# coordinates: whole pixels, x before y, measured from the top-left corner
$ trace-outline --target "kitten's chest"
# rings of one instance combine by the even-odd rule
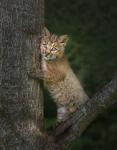
[[[42,61],[42,69],[45,71],[53,71],[54,69],[58,69],[59,67],[55,61],[44,61],[46,60]]]

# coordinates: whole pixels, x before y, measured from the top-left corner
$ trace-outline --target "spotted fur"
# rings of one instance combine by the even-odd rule
[[[43,36],[41,42],[42,63],[42,69],[36,77],[38,76],[39,79],[43,79],[47,88],[52,96],[54,101],[56,104],[58,108],[57,111],[57,121],[60,122],[65,120],[69,115],[69,114],[74,112],[79,104],[85,102],[88,98],[88,97],[83,89],[83,88],[80,83],[80,82],[73,72],[66,58],[64,50],[68,40],[68,36],[66,35],[58,36],[49,32],[48,29],[44,28],[43,32]]]

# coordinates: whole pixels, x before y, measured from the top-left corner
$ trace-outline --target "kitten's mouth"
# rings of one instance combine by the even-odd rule
[[[56,56],[51,54],[52,55],[48,54],[42,54],[42,58],[45,60],[52,60],[56,59]]]

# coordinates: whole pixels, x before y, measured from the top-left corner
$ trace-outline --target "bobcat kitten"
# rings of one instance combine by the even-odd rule
[[[44,80],[45,84],[58,108],[57,111],[57,121],[60,122],[66,120],[69,114],[72,113],[76,110],[78,104],[83,103],[88,99],[88,97],[84,91],[79,81],[73,72],[69,64],[64,52],[65,48],[66,45],[68,40],[68,36],[66,35],[58,36],[49,32],[48,29],[44,28],[43,31],[40,48],[41,48],[42,62],[42,70],[39,70],[39,68],[33,68],[33,72],[30,73],[30,75],[34,78],[36,78]]]

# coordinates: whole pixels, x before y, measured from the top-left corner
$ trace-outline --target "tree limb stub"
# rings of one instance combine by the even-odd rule
[[[78,106],[78,108],[75,113],[72,114],[66,121],[62,123],[54,129],[53,134],[55,138],[57,144],[61,145],[61,147],[64,147],[64,145],[68,145],[74,140],[76,136],[80,136],[81,134],[88,126],[96,117],[96,116],[111,105],[115,103],[117,100],[117,76],[115,76],[103,89],[98,92],[90,99],[82,105]]]

